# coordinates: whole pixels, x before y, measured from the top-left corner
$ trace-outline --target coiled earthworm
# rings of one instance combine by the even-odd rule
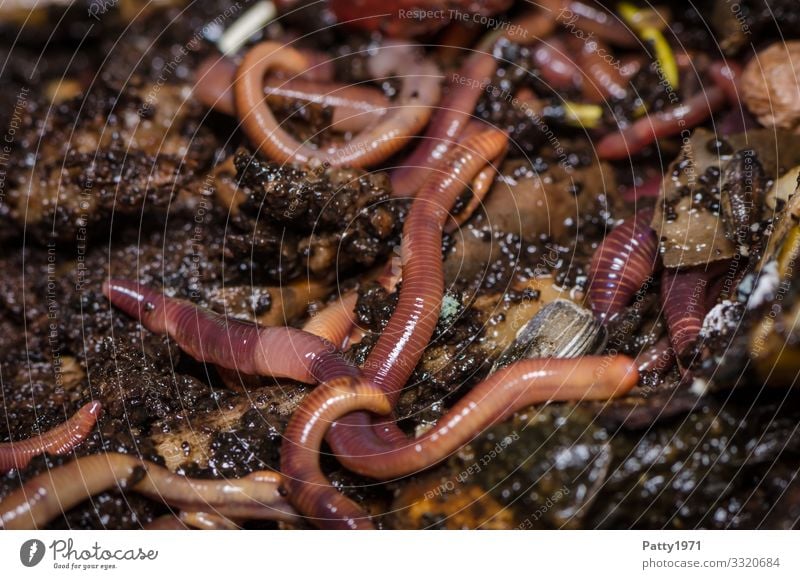
[[[303,330],[324,339],[333,344],[338,348],[344,346],[344,342],[349,336],[355,321],[354,309],[358,298],[358,290],[352,290],[327,306],[305,323]]]
[[[357,132],[378,121],[385,113],[389,105],[389,100],[378,90],[372,87],[326,82],[312,81],[304,78],[284,79],[267,78],[264,82],[264,94],[269,102],[273,103],[285,100],[295,101],[302,104],[328,107],[332,109],[331,129],[343,132]],[[237,66],[231,59],[224,57],[209,57],[197,68],[194,94],[203,105],[233,117],[236,113],[233,85],[236,76]]]
[[[103,291],[112,303],[131,317],[139,319],[144,327],[153,332],[168,335],[175,340],[178,346],[193,358],[245,374],[289,378],[307,383],[322,382],[342,372],[348,375],[358,371],[347,364],[334,345],[323,339],[298,329],[287,327],[265,327],[216,314],[179,299],[170,298],[156,291],[126,280],[112,280],[104,284]]]
[[[63,423],[44,433],[25,440],[0,444],[0,474],[15,468],[20,469],[25,467],[33,457],[45,453],[60,455],[69,453],[78,445],[85,440],[94,427],[102,409],[100,402],[93,401],[84,405],[71,417]]]
[[[658,237],[650,225],[653,215],[652,209],[642,209],[608,234],[593,255],[589,269],[589,284],[587,296],[591,310],[600,321],[605,322],[611,319],[622,311],[653,273],[658,257]]]
[[[243,478],[222,480],[192,479],[174,474],[163,467],[130,455],[114,453],[106,453],[82,457],[36,476],[0,501],[0,529],[40,529],[54,518],[92,496],[103,491],[117,489],[129,489],[177,508],[193,511],[211,510],[218,514],[233,518],[296,521],[297,515],[280,492],[283,479],[278,473],[262,471],[252,473]]]
[[[358,473],[378,479],[388,479],[414,473],[438,463],[488,427],[503,420],[521,408],[550,400],[604,400],[627,393],[638,382],[638,373],[632,359],[620,357],[585,357],[574,359],[546,359],[522,361],[504,368],[474,388],[451,409],[432,430],[416,440],[404,439],[402,444],[386,445],[375,455],[372,447],[360,449],[361,438],[355,430],[348,446],[363,452],[348,456],[337,456],[344,465]],[[372,385],[343,383],[322,385],[309,395],[292,417],[286,431],[282,454],[282,469],[287,476],[295,506],[322,527],[370,528],[367,517],[360,508],[333,488],[320,471],[318,448],[330,423],[352,412],[365,410],[381,414],[387,414],[391,408],[388,398]]]
[[[438,106],[420,143],[391,175],[393,195],[408,197],[416,195],[426,178],[430,176],[432,170],[440,163],[456,141],[472,117],[473,112],[484,89],[496,70],[498,64],[490,53],[474,52],[466,59],[458,74],[453,77],[449,90]]]
[[[658,139],[676,135],[701,123],[724,104],[726,97],[720,87],[714,86],[707,90],[699,92],[687,100],[668,109],[643,117],[621,131],[604,136],[597,145],[597,154],[602,159],[617,160],[626,158],[637,153]]]
[[[709,264],[683,269],[666,269],[663,274],[661,289],[661,302],[669,331],[670,339],[678,360],[685,364],[690,361],[694,353],[693,348],[699,336],[704,319],[716,295],[713,295],[721,285],[714,283],[728,266],[729,259]]]
[[[398,99],[379,123],[360,133],[349,142],[323,149],[314,149],[299,142],[281,128],[264,100],[263,85],[265,75],[274,68],[280,68],[290,73],[299,74],[307,67],[307,60],[297,51],[274,42],[264,42],[251,49],[245,56],[238,70],[234,85],[236,108],[244,131],[262,154],[276,162],[307,164],[315,159],[324,164],[335,166],[369,167],[382,161],[397,151],[429,121],[432,106],[440,100],[440,72],[431,62],[417,59],[411,45],[385,44],[369,60],[370,72],[374,78],[399,77],[403,80]]]

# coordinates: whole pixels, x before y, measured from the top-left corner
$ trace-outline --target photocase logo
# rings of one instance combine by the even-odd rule
[[[33,567],[41,562],[45,554],[45,546],[43,542],[37,539],[30,539],[23,543],[20,549],[20,559],[23,565],[27,567]]]

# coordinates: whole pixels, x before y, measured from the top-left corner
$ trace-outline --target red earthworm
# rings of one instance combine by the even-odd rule
[[[619,69],[619,65],[609,61],[606,55],[611,55],[610,49],[601,42],[596,41],[589,43],[580,43],[578,61],[584,75],[582,82],[582,91],[585,98],[592,102],[603,102],[609,98],[620,100],[627,96],[626,80]]]
[[[589,285],[587,296],[590,307],[600,321],[605,322],[611,319],[622,311],[653,273],[658,257],[658,237],[650,226],[653,214],[652,209],[642,209],[609,233],[594,253],[589,270]]]
[[[728,265],[728,260],[684,269],[665,269],[661,284],[661,302],[669,331],[670,339],[679,361],[686,364],[693,356],[693,348],[699,335],[710,301],[713,296],[715,281]]]
[[[617,160],[626,158],[637,153],[658,139],[680,134],[705,121],[711,114],[722,106],[727,98],[720,87],[715,86],[703,91],[699,92],[683,103],[674,106],[666,110],[649,115],[638,120],[629,127],[603,137],[597,145],[597,154],[602,159]]]
[[[448,155],[446,162],[428,179],[413,203],[404,227],[402,254],[403,285],[397,306],[387,326],[366,361],[363,370],[366,377],[385,392],[393,406],[427,345],[437,323],[444,286],[441,252],[442,230],[448,216],[448,210],[464,187],[464,182],[471,179],[482,169],[487,160],[497,156],[507,144],[507,136],[502,132],[492,129],[480,133],[457,145]],[[404,435],[393,421],[373,422],[374,430],[370,428],[371,417],[363,412],[357,412],[334,425],[328,436],[328,441],[337,455],[352,454],[348,445],[353,437],[360,437],[359,444],[366,445],[371,439],[378,448],[384,443],[405,439]]]
[[[396,403],[401,389],[410,376],[429,342],[438,320],[444,285],[441,251],[442,233],[449,209],[465,186],[485,165],[487,160],[497,156],[507,144],[507,135],[491,128],[472,137],[452,150],[442,165],[445,169],[434,173],[426,182],[413,202],[404,226],[402,249],[403,284],[395,311],[367,359],[363,369],[365,377],[387,394],[392,406]],[[364,438],[369,436],[368,426],[372,418],[364,412],[351,416],[331,430],[328,439],[336,454],[349,454],[347,446],[340,446],[339,442],[348,438],[347,431],[355,430]],[[377,426],[378,431],[392,441],[403,434],[393,422]]]
[[[742,110],[740,91],[738,85],[742,73],[741,66],[734,62],[715,61],[708,67],[708,73],[714,82],[724,93],[730,105]]]
[[[533,51],[533,61],[537,65],[539,76],[555,91],[572,89],[581,86],[583,72],[576,62],[569,56],[566,45],[559,38],[553,38],[546,42],[540,42]]]
[[[44,433],[25,440],[0,444],[0,474],[15,468],[20,469],[25,467],[33,457],[45,453],[60,455],[69,453],[78,445],[85,440],[94,427],[102,409],[101,403],[93,401],[84,405],[70,418],[63,423]]]
[[[217,514],[235,518],[292,521],[297,519],[295,511],[281,494],[282,476],[272,472],[256,472],[239,479],[212,480],[208,479],[192,479],[174,474],[163,467],[130,455],[114,453],[106,453],[82,457],[36,476],[0,501],[0,529],[39,529],[57,516],[96,494],[108,490],[129,488],[150,498],[177,508],[193,511],[212,509]]]
[[[664,337],[648,348],[643,350],[636,356],[635,361],[636,366],[639,373],[654,372],[660,376],[666,373],[672,367],[675,362],[675,355],[668,337]]]
[[[638,382],[638,373],[632,359],[620,357],[585,357],[574,359],[546,359],[522,361],[502,369],[474,388],[451,409],[432,430],[415,440],[404,439],[404,444],[387,445],[374,455],[372,447],[361,448],[361,438],[356,431],[352,433],[351,446],[359,452],[339,458],[347,468],[364,475],[384,480],[417,472],[440,462],[485,429],[503,420],[521,408],[551,400],[604,400],[627,393]],[[342,495],[326,480],[319,467],[319,446],[331,423],[353,412],[366,410],[380,414],[389,413],[391,406],[387,396],[370,384],[342,383],[320,386],[308,396],[289,421],[282,450],[282,467],[293,502],[300,512],[310,517],[320,526],[336,528],[372,528],[367,515],[354,503]]]
[[[440,100],[440,73],[432,63],[416,58],[412,47],[395,44],[385,44],[369,61],[370,71],[375,79],[394,75],[403,79],[399,97],[382,121],[362,132],[348,142],[322,149],[314,149],[299,142],[281,128],[264,100],[263,89],[264,78],[271,69],[280,68],[290,73],[299,74],[309,65],[307,59],[297,51],[274,42],[264,42],[251,49],[245,56],[238,70],[234,85],[236,108],[244,131],[256,147],[267,157],[276,162],[307,164],[316,159],[331,166],[369,167],[384,160],[397,151],[429,121],[432,106]]]
[[[442,229],[447,219],[449,210],[467,183],[507,146],[507,137],[502,131],[488,129],[470,138],[452,150],[443,164],[446,169],[433,175],[426,182],[413,202],[404,226],[402,246],[403,285],[397,306],[388,324],[370,355],[366,375],[394,401],[416,365],[433,332],[437,322],[444,286],[441,258]]]
[[[354,309],[358,298],[358,290],[352,290],[323,309],[303,325],[303,330],[326,340],[338,347],[343,347],[345,341],[349,336],[355,321]]]
[[[540,0],[540,4],[551,11],[554,19],[563,27],[574,33],[575,28],[592,35],[597,38],[617,46],[628,48],[636,48],[640,46],[640,42],[635,33],[613,14],[583,2],[575,0]]]
[[[332,108],[331,128],[341,132],[357,132],[380,120],[389,105],[389,101],[377,88],[337,83],[313,81],[303,78],[285,79],[267,78],[264,84],[264,94],[270,102],[289,100]],[[224,57],[209,57],[197,68],[194,94],[198,100],[206,106],[226,115],[234,116],[236,112],[233,84],[236,74],[237,66],[231,59]]]
[[[420,144],[414,150],[391,175],[393,195],[410,197],[416,195],[425,180],[431,172],[442,160],[469,122],[479,99],[497,67],[497,62],[491,54],[476,51],[466,59],[458,74],[453,77],[449,90],[438,106]]]
[[[444,227],[445,233],[452,233],[467,221],[481,204],[493,184],[498,168],[507,152],[506,146],[497,157],[493,159],[471,180],[470,187],[472,194],[466,206],[457,214],[452,216]],[[473,135],[484,130],[485,125],[478,121],[472,121],[466,126],[458,142],[464,142]]]
[[[333,344],[323,339],[298,329],[287,327],[265,327],[223,316],[203,309],[183,300],[166,297],[161,293],[130,281],[112,280],[104,284],[103,291],[112,303],[131,317],[139,319],[144,327],[155,333],[168,334],[188,354],[196,359],[245,374],[289,378],[307,383],[322,382],[341,373],[348,375],[358,371],[346,363]]]

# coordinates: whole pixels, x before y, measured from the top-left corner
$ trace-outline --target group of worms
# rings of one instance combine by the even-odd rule
[[[453,85],[443,94],[439,68],[409,41],[386,41],[370,58],[370,74],[377,78],[396,77],[402,82],[392,103],[357,86],[335,90],[334,121],[356,135],[348,142],[317,148],[299,142],[278,124],[265,97],[265,76],[276,69],[295,77],[272,88],[320,102],[330,98],[333,72],[325,56],[269,41],[251,47],[238,64],[225,55],[210,59],[198,70],[196,97],[211,108],[235,116],[257,152],[276,163],[372,168],[391,158],[421,133],[418,146],[390,174],[394,195],[414,198],[402,231],[401,275],[383,275],[382,282],[392,292],[402,278],[398,303],[386,327],[362,368],[350,363],[342,352],[354,326],[355,289],[324,309],[302,328],[266,327],[221,316],[127,280],[109,279],[103,289],[111,304],[153,332],[168,335],[184,351],[197,360],[246,375],[271,376],[317,385],[294,413],[283,435],[280,472],[256,472],[237,480],[199,480],[178,476],[155,464],[126,455],[112,453],[82,457],[34,477],[0,502],[0,528],[38,528],[89,496],[111,488],[130,488],[188,513],[213,512],[235,520],[267,519],[292,523],[302,517],[320,528],[372,529],[370,515],[330,484],[320,467],[320,447],[326,441],[338,461],[351,472],[382,481],[408,476],[437,464],[485,430],[523,408],[547,401],[605,400],[625,394],[638,384],[640,370],[658,365],[662,372],[691,354],[707,309],[682,307],[699,286],[707,288],[706,304],[716,300],[709,273],[702,268],[666,270],[659,264],[658,239],[650,224],[653,212],[643,209],[615,228],[598,248],[590,264],[587,301],[599,321],[605,324],[626,309],[648,278],[661,271],[662,300],[671,339],[635,360],[625,356],[587,356],[571,359],[527,359],[504,367],[466,393],[429,432],[409,439],[392,418],[401,391],[416,367],[436,328],[443,296],[442,238],[453,204],[469,185],[474,193],[470,211],[480,203],[509,144],[508,135],[472,116],[482,90],[477,84]],[[738,106],[737,65],[715,62],[707,72],[715,84],[687,100],[602,137],[595,148],[600,159],[620,159],[634,154],[653,142],[701,123],[726,104]],[[554,10],[535,10],[519,18],[520,43],[552,39],[537,50],[543,77],[556,91],[582,80],[586,100],[593,103],[625,91],[628,67],[613,67],[590,51],[571,59],[553,47],[560,44]],[[0,444],[0,471],[23,468],[36,454],[68,454],[90,434],[101,412],[99,402],[90,402],[59,427],[29,440]],[[634,28],[577,2],[569,2],[581,29],[594,34],[597,44],[630,48],[641,42]],[[481,80],[493,76],[498,64],[490,49],[496,33],[468,53],[459,76]],[[689,66],[678,57],[664,66]],[[172,520],[157,520],[152,526],[171,527]]]

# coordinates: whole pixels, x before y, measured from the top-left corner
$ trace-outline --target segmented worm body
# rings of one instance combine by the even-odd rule
[[[102,409],[101,404],[93,401],[84,405],[70,418],[62,424],[40,435],[25,440],[0,444],[0,474],[13,469],[20,469],[25,467],[33,457],[45,453],[59,455],[68,453],[85,440],[94,427]]]
[[[449,92],[445,95],[434,114],[421,142],[391,175],[394,196],[414,196],[435,167],[441,163],[471,119],[476,105],[488,81],[496,71],[497,63],[492,55],[480,52],[475,52],[469,56],[451,84]]]
[[[728,266],[728,259],[715,263],[684,269],[666,269],[663,274],[661,289],[661,302],[669,331],[670,341],[679,361],[685,364],[691,361],[704,319],[706,315],[719,293],[720,285],[715,282]]]
[[[726,100],[725,94],[721,88],[714,86],[706,90],[702,90],[684,102],[673,106],[663,111],[648,115],[638,120],[628,127],[618,132],[604,136],[597,145],[597,154],[601,159],[614,160],[624,159],[640,152],[658,139],[676,135],[703,122],[714,112],[720,109]]]
[[[375,78],[400,77],[402,83],[397,100],[379,123],[361,132],[349,142],[323,149],[314,149],[299,142],[280,127],[265,101],[263,88],[265,75],[272,70],[279,68],[291,74],[301,74],[308,66],[308,60],[298,51],[274,42],[264,42],[254,47],[246,54],[238,70],[234,85],[236,108],[244,131],[261,153],[275,162],[307,164],[315,160],[330,166],[370,167],[384,160],[397,151],[429,121],[432,108],[439,100],[441,75],[431,62],[419,59],[409,45],[385,44],[369,61],[371,75]]]
[[[623,310],[630,302],[654,271],[658,257],[658,240],[656,234],[650,226],[653,214],[652,209],[643,209],[626,220],[606,237],[594,253],[589,270],[589,286],[587,294],[590,308],[601,321],[608,321]]]
[[[442,167],[428,179],[413,203],[404,227],[402,251],[403,284],[396,309],[367,359],[363,369],[365,377],[386,393],[393,407],[431,338],[438,320],[444,285],[441,251],[442,232],[450,208],[467,183],[481,171],[487,162],[501,153],[508,141],[504,133],[491,129],[473,136],[452,150]],[[371,418],[367,413],[360,412],[338,423],[330,432],[328,440],[337,455],[353,454],[348,446],[355,430],[364,442],[371,437],[380,447],[382,440],[402,440],[406,438],[393,421],[377,425],[378,438],[370,429]]]
[[[82,457],[36,476],[0,501],[0,529],[32,529],[41,528],[57,516],[97,493],[114,489],[131,489],[150,498],[187,511],[213,510],[215,514],[236,518],[278,520],[291,522],[297,519],[297,514],[281,493],[282,476],[272,472],[255,472],[242,478],[221,480],[193,479],[176,475],[162,467],[129,455],[114,453],[106,453]]]
[[[355,321],[354,309],[358,298],[358,290],[354,290],[339,298],[310,319],[303,327],[304,331],[317,336],[331,343],[338,348],[344,346],[345,340],[349,337]]]
[[[157,291],[141,286],[135,282],[123,280],[112,280],[104,284],[103,291],[114,305],[130,316],[140,320],[144,327],[155,333],[168,334],[188,354],[196,359],[244,374],[288,378],[307,383],[321,382],[342,372],[349,376],[355,369],[346,363],[334,345],[328,341],[302,330],[288,327],[264,327],[213,313],[183,300],[168,297]]]

